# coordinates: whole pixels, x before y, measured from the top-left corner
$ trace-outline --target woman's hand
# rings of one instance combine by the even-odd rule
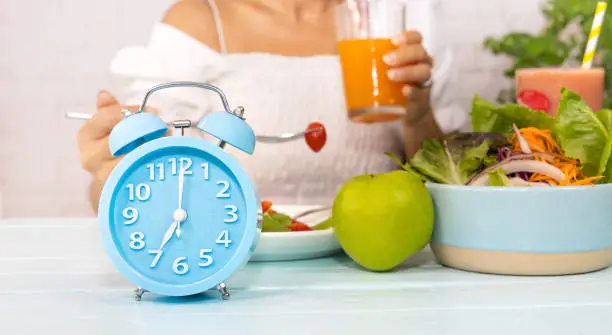
[[[98,95],[96,104],[97,112],[79,130],[77,137],[81,165],[83,169],[90,173],[93,178],[103,183],[106,179],[120,159],[112,156],[109,149],[109,136],[112,129],[123,117],[120,109],[125,108],[120,106],[116,99],[106,91],[101,91]],[[129,108],[134,111],[138,108]]]
[[[122,157],[113,157],[110,152],[109,145],[109,136],[112,129],[123,117],[121,110],[126,108],[133,112],[138,111],[138,106],[121,106],[115,98],[106,91],[102,91],[98,94],[96,105],[97,111],[80,129],[78,133],[77,138],[79,152],[81,165],[83,169],[90,173],[92,178],[90,189],[90,200],[92,207],[96,210],[102,188],[108,177]]]
[[[387,74],[390,79],[404,84],[402,90],[408,101],[408,108],[406,120],[409,124],[418,123],[426,114],[431,112],[430,99],[430,88],[422,85],[431,78],[432,70],[433,60],[422,45],[422,38],[421,34],[415,31],[406,31],[397,36],[393,39],[393,43],[398,46],[397,50],[384,56],[383,60],[391,67]]]

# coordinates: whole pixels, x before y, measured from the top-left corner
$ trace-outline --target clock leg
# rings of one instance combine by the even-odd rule
[[[142,297],[142,296],[147,290],[141,288],[137,288],[134,292],[134,298],[136,301],[140,301]]]
[[[229,299],[230,295],[227,289],[227,288],[226,284],[222,282],[218,286],[217,284],[217,289],[221,295],[224,301],[225,300]]]

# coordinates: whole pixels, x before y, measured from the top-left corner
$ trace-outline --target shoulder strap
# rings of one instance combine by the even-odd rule
[[[215,2],[215,0],[208,0],[213,16],[213,17],[218,35],[219,42],[220,48],[221,53],[226,54],[227,50],[225,42],[223,28],[219,12]]]

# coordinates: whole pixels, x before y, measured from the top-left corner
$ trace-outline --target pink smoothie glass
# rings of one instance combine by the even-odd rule
[[[517,70],[515,80],[517,98],[517,102],[528,106],[533,109],[541,110],[554,117],[558,109],[562,86],[574,92],[582,97],[582,98],[594,112],[602,108],[604,88],[604,70],[601,68],[576,68],[546,67],[544,68],[527,68]]]

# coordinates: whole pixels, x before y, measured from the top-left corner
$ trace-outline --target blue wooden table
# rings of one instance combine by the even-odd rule
[[[132,297],[133,286],[117,273],[103,252],[97,233],[96,221],[91,219],[49,220],[0,220],[0,334],[113,334],[352,334],[426,334],[475,335],[538,334],[571,335],[612,334],[612,269],[584,275],[557,277],[510,277],[474,274],[440,267],[427,250],[409,259],[404,266],[391,273],[372,273],[362,270],[344,255],[316,260],[272,263],[251,263],[228,282],[232,295],[229,301],[221,301],[214,293],[185,298],[169,298],[147,295],[138,303]]]

